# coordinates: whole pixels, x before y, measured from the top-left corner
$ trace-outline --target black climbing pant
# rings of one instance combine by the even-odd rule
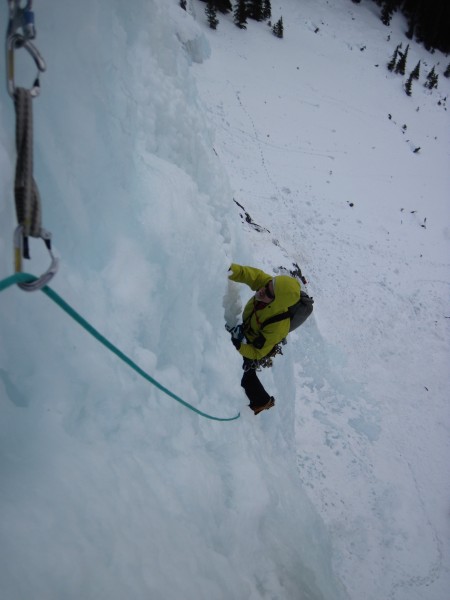
[[[244,373],[241,381],[241,385],[244,389],[246,394],[250,401],[250,407],[253,408],[264,406],[271,400],[271,398],[264,388],[257,376],[255,368],[251,368],[252,360],[244,359],[243,367]]]

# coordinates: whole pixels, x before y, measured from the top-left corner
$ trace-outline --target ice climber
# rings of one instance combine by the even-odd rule
[[[242,316],[242,324],[230,330],[232,337],[232,342],[243,358],[243,366],[244,372],[241,383],[250,402],[249,406],[254,411],[255,415],[274,406],[275,399],[267,393],[257,376],[256,370],[260,367],[260,360],[272,356],[276,347],[288,335],[290,328],[290,319],[286,313],[288,308],[299,301],[301,288],[298,280],[286,275],[272,276],[256,268],[232,263],[228,275],[230,280],[248,285],[255,293],[246,304]]]

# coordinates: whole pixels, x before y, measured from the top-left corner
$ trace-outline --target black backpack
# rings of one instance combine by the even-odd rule
[[[314,299],[303,291],[300,292],[300,293],[300,300],[295,304],[288,308],[286,312],[276,315],[263,322],[261,329],[262,329],[267,325],[290,318],[290,325],[289,332],[292,332],[305,322],[305,320],[312,314]]]

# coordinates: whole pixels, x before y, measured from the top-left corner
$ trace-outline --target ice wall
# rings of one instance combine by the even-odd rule
[[[247,413],[231,425],[207,422],[162,394],[118,362],[44,296],[9,289],[0,295],[0,472],[1,476],[0,575],[5,600],[36,598],[243,598],[338,598],[341,592],[332,574],[326,533],[300,486],[296,472],[293,430],[282,412],[261,429]],[[231,416],[246,407],[239,384],[240,368],[223,326],[227,268],[236,251],[253,259],[242,238],[229,184],[213,148],[213,140],[188,66],[208,56],[208,44],[187,14],[164,0],[60,3],[43,0],[35,4],[38,35],[36,42],[48,64],[40,98],[35,100],[35,174],[42,196],[45,227],[51,231],[62,266],[51,286],[108,338],[165,385],[202,410],[221,416]],[[0,122],[0,276],[12,274],[11,236],[15,223],[12,193],[14,162],[14,115],[11,100],[2,87]],[[28,271],[40,273],[47,258],[35,241]],[[283,368],[288,381],[293,365],[288,359]],[[18,56],[18,86],[22,61],[29,57]],[[2,22],[6,22],[6,6],[1,6]]]

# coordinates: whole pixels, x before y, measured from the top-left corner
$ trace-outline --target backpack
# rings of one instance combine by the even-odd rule
[[[312,314],[314,299],[303,291],[300,292],[300,293],[300,300],[294,305],[290,306],[286,312],[276,315],[266,320],[262,325],[261,329],[270,324],[290,318],[290,325],[289,332],[292,332],[305,322],[305,320]]]

